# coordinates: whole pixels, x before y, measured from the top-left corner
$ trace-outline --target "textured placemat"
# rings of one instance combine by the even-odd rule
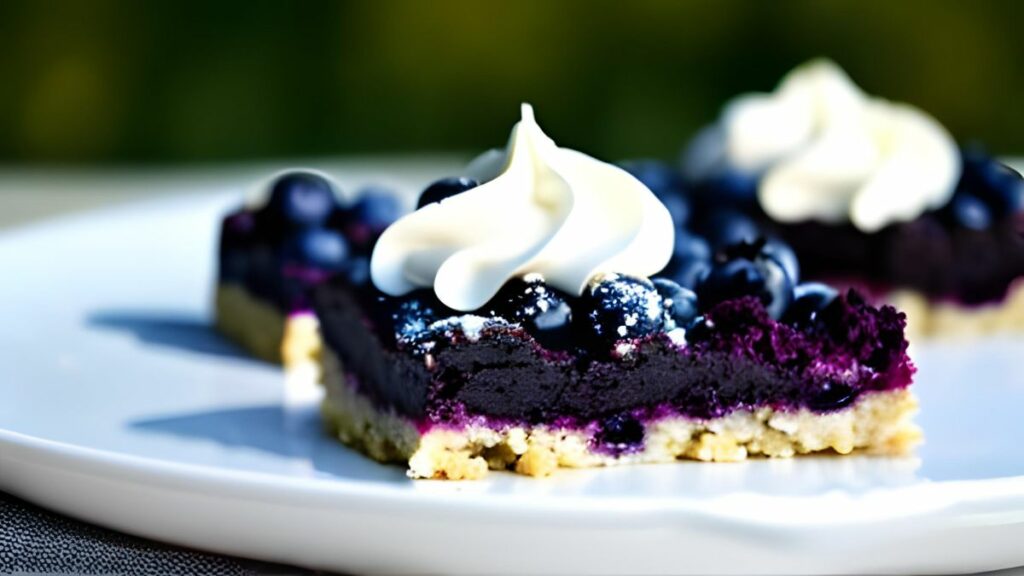
[[[276,575],[307,575],[316,573],[300,569],[205,553],[158,543],[90,525],[43,509],[4,493],[0,491],[0,574],[60,574],[200,575],[227,576]]]

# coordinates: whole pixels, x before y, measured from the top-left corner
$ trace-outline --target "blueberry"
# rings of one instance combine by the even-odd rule
[[[397,196],[389,190],[377,187],[365,188],[349,210],[350,220],[365,226],[376,233],[382,231],[402,215],[402,206]]]
[[[464,177],[458,177],[456,178],[447,178],[439,180],[429,185],[420,195],[417,204],[417,209],[429,204],[439,202],[447,198],[451,197],[478,186],[480,183],[473,179]]]
[[[948,208],[952,219],[955,225],[972,230],[985,230],[992,224],[992,215],[989,207],[981,198],[966,192],[957,192],[953,197]]]
[[[685,340],[690,343],[695,343],[708,340],[711,337],[712,327],[711,323],[703,316],[698,316],[685,327]]]
[[[793,249],[787,244],[775,238],[766,241],[762,250],[767,256],[776,260],[783,268],[792,284],[798,283],[800,278],[800,268],[798,259]]]
[[[846,384],[837,382],[827,381],[823,385],[819,391],[809,400],[808,407],[819,412],[824,412],[841,409],[853,403],[857,396],[857,392],[853,388]]]
[[[737,210],[725,208],[714,210],[709,213],[702,223],[701,230],[714,251],[718,251],[733,245],[741,243],[754,243],[764,235],[757,224],[748,216]]]
[[[618,453],[634,450],[641,449],[645,434],[645,430],[643,424],[630,414],[621,414],[607,418],[601,423],[600,428],[595,437],[595,441],[602,448]]]
[[[710,246],[703,238],[684,231],[676,231],[673,255],[669,263],[660,275],[669,278],[684,287],[693,289],[699,277],[709,269],[712,255]]]
[[[781,318],[793,298],[793,284],[782,264],[772,256],[766,248],[766,243],[762,239],[752,244],[742,243],[731,246],[723,252],[724,261],[716,263],[709,272],[698,283],[696,291],[702,309],[706,310],[721,302],[745,296],[754,296],[760,299],[769,314],[776,319]]]
[[[370,281],[370,259],[366,256],[356,256],[349,259],[343,270],[343,275],[348,282],[353,286],[366,286]]]
[[[671,330],[677,328],[685,328],[698,316],[698,307],[697,296],[692,290],[683,287],[671,280],[660,278],[656,278],[651,281],[658,293],[662,296],[666,315],[665,324],[665,330]]]
[[[660,332],[664,326],[664,313],[661,296],[649,280],[616,274],[608,274],[596,280],[585,290],[580,303],[585,312],[584,323],[584,333],[591,337],[596,345],[607,350],[613,343],[619,340],[639,338]]]
[[[340,271],[344,268],[349,251],[345,238],[339,233],[329,229],[311,228],[293,232],[285,241],[282,249],[285,262],[296,264],[325,271],[335,272]]]
[[[620,163],[620,167],[628,172],[651,190],[654,194],[660,198],[671,195],[682,195],[684,188],[683,179],[678,171],[664,162],[651,159],[640,159],[627,161]]]
[[[787,309],[783,317],[784,322],[800,327],[810,326],[816,319],[818,314],[834,301],[838,294],[837,290],[827,285],[813,282],[796,285],[793,292],[793,300]]]
[[[1021,212],[1024,208],[1024,180],[1018,172],[993,158],[977,147],[963,151],[963,171],[959,187],[961,191],[972,193],[987,203],[993,211],[995,217]]]
[[[658,197],[669,212],[677,230],[683,227],[689,222],[691,211],[691,204],[686,192],[683,180],[679,172],[663,162],[652,160],[634,160],[621,163],[620,166],[643,183]]]
[[[566,350],[572,348],[574,343],[572,336],[572,309],[568,301],[569,297],[549,286],[540,277],[529,276],[525,279],[514,279],[505,284],[499,292],[485,308],[490,315],[503,318],[511,322],[520,324],[541,346],[553,350]]]
[[[723,263],[717,263],[699,280],[695,291],[702,310],[708,310],[718,303],[747,296],[755,296],[761,294],[765,289],[766,281],[762,272],[752,261],[745,259],[734,259]]]
[[[289,226],[298,227],[318,226],[325,223],[337,206],[334,187],[328,180],[321,176],[310,172],[296,171],[284,174],[276,179],[271,186],[271,193],[265,209],[269,214],[279,217]]]
[[[418,290],[400,298],[395,304],[390,315],[396,339],[412,339],[425,332],[432,323],[439,319],[432,304],[433,296],[428,290]]]
[[[709,205],[721,206],[728,205],[746,207],[755,203],[759,178],[757,174],[750,173],[735,169],[726,169],[713,176],[703,183],[702,190],[702,199]]]

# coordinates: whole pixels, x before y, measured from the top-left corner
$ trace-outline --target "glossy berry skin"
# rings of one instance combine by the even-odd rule
[[[583,326],[582,331],[600,351],[607,351],[616,341],[640,338],[660,332],[664,326],[663,298],[649,280],[615,274],[609,274],[592,283],[585,291],[580,302]]]
[[[966,192],[974,195],[983,200],[991,209],[995,218],[1024,211],[1024,180],[1018,172],[993,158],[981,150],[966,150],[963,154],[963,173],[958,187],[960,192]]]
[[[673,257],[659,276],[667,278],[686,288],[693,289],[697,281],[706,271],[710,269],[712,253],[710,245],[703,238],[684,231],[676,231]]]
[[[838,291],[827,285],[813,282],[796,285],[793,292],[793,299],[782,318],[783,322],[803,328],[812,325],[820,312],[833,302],[838,295]]]
[[[473,179],[465,177],[453,177],[439,180],[429,185],[420,195],[417,204],[417,209],[429,204],[438,202],[476,187],[480,183]]]
[[[743,209],[756,203],[756,196],[758,181],[757,175],[744,172],[734,169],[725,169],[708,179],[701,187],[703,201],[710,206],[735,206]]]
[[[793,298],[793,282],[783,266],[766,248],[764,241],[759,241],[752,244],[743,243],[734,245],[723,252],[724,260],[716,263],[708,274],[699,282],[696,290],[702,310],[706,310],[718,303],[728,300],[746,296],[755,296],[763,303],[767,311],[773,318],[778,319],[782,317]]]
[[[691,204],[686,192],[685,185],[679,172],[672,167],[662,162],[648,159],[623,162],[620,166],[644,184],[658,197],[669,212],[677,230],[683,228],[689,222],[691,213]]]
[[[491,316],[499,317],[511,322],[520,324],[541,346],[550,350],[567,350],[573,347],[573,312],[566,295],[547,285],[540,277],[528,277],[525,279],[514,279],[505,284],[499,292],[485,308]]]
[[[283,259],[287,263],[294,264],[327,272],[338,272],[344,268],[349,254],[349,247],[344,237],[334,230],[317,228],[296,231],[287,237],[282,248]]]
[[[663,299],[663,306],[665,310],[665,331],[687,327],[699,314],[697,295],[692,290],[683,287],[671,280],[656,277],[652,282],[656,290]]]
[[[645,434],[644,425],[634,417],[628,414],[620,414],[608,418],[603,421],[595,439],[599,446],[616,454],[641,449]]]
[[[701,230],[711,247],[716,252],[740,243],[753,243],[762,238],[763,233],[758,225],[748,216],[739,211],[727,208],[715,210],[709,213],[702,223]]]
[[[274,181],[267,204],[263,213],[271,218],[279,218],[289,228],[322,226],[328,219],[337,207],[335,192],[331,183],[320,175],[308,172],[297,171],[284,174]]]
[[[402,214],[401,204],[396,195],[387,189],[373,187],[364,190],[349,210],[349,217],[351,221],[367,227],[371,230],[379,233],[399,218]]]
[[[792,284],[795,285],[800,281],[800,269],[799,262],[794,250],[787,244],[775,238],[767,240],[761,250],[767,256],[777,261],[783,268]]]
[[[980,198],[970,193],[958,192],[954,196],[948,206],[950,216],[955,226],[975,230],[985,230],[991,226],[993,218],[989,205]]]

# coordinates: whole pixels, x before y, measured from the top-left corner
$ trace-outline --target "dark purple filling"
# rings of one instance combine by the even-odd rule
[[[798,253],[805,277],[854,279],[882,290],[889,288],[911,288],[937,300],[948,299],[970,305],[1001,300],[1016,279],[1024,276],[1024,219],[1020,215],[1003,217],[984,229],[978,230],[948,225],[937,213],[929,213],[913,221],[891,225],[874,234],[866,234],[848,225],[829,225],[817,223],[778,226],[778,231]]]
[[[686,346],[680,346],[663,333],[619,343],[617,354],[596,355],[583,349],[555,352],[542,348],[523,328],[500,319],[488,319],[478,331],[464,331],[455,320],[443,321],[414,334],[395,336],[396,326],[389,321],[394,304],[371,288],[355,289],[341,281],[332,281],[314,291],[315,305],[327,347],[337,355],[358,384],[360,392],[380,406],[390,408],[426,427],[459,424],[480,416],[498,422],[553,423],[580,427],[598,424],[597,438],[609,451],[630,450],[643,430],[637,423],[666,412],[707,419],[739,409],[767,406],[783,409],[808,408],[822,413],[847,407],[864,393],[902,388],[910,384],[914,369],[905,351],[904,316],[890,307],[873,308],[853,293],[836,298],[809,326],[800,328],[772,319],[758,298],[748,297],[720,303],[706,313],[703,324],[691,329]]]

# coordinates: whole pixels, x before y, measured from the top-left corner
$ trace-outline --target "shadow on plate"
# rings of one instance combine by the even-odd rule
[[[145,432],[172,436],[189,440],[211,441],[234,451],[252,451],[288,460],[287,465],[307,463],[320,473],[352,480],[371,481],[394,481],[404,479],[404,469],[399,466],[386,466],[371,460],[333,440],[324,430],[316,406],[286,407],[276,404],[271,404],[209,411],[139,420],[130,423],[131,427]]]
[[[120,310],[109,310],[91,313],[86,319],[87,325],[109,330],[127,332],[145,344],[174,348],[190,352],[257,362],[261,361],[248,355],[240,348],[219,334],[207,320],[184,314]]]

